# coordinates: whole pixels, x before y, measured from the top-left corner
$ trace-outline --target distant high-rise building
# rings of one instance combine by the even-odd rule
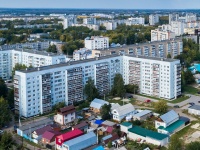
[[[154,25],[159,22],[159,15],[157,14],[153,14],[149,15],[149,23],[150,25]]]
[[[77,22],[77,17],[75,16],[63,16],[63,28],[66,29],[74,24],[78,23]]]
[[[128,19],[125,23],[127,24],[125,25],[144,25],[145,23],[145,18],[140,17],[132,18],[133,17],[129,18]]]
[[[94,17],[90,17],[88,18],[89,17],[83,19],[83,24],[85,24],[96,25],[96,18]]]
[[[155,30],[151,30],[151,41],[155,41],[166,40],[175,38],[175,33],[169,30],[165,30],[164,32],[164,30],[156,29]]]
[[[89,37],[85,38],[85,48],[92,50],[93,49],[104,49],[109,48],[109,39],[108,37],[98,36],[92,36],[91,38]]]

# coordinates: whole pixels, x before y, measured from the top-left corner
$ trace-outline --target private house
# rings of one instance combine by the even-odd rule
[[[67,106],[63,108],[60,108],[56,115],[54,117],[54,121],[59,124],[62,125],[68,125],[73,122],[76,118],[76,114],[75,113],[76,111],[74,106],[72,105],[68,106]]]
[[[107,145],[108,143],[108,142],[112,141],[110,142],[114,142],[120,138],[116,133],[114,133],[103,137],[101,140],[101,141],[103,145]]]
[[[86,132],[89,127],[88,123],[87,123],[84,121],[72,127],[72,130],[78,129],[84,132]]]
[[[188,113],[195,115],[200,115],[200,106],[198,105],[193,105],[188,108]]]
[[[119,122],[123,119],[128,116],[133,116],[136,112],[136,111],[133,105],[129,103],[129,104],[124,105],[116,108],[111,111],[113,112],[111,112],[113,116],[113,120],[119,121]]]
[[[146,120],[148,117],[152,116],[153,112],[152,114],[152,111],[148,110],[144,110],[138,113],[133,116],[133,120],[137,120],[142,121]]]
[[[37,140],[39,141],[42,137],[43,134],[47,131],[53,131],[52,127],[50,125],[46,125],[48,126],[45,126],[36,130],[32,132],[32,137]]]
[[[108,106],[109,102],[107,102],[107,101],[95,98],[91,103],[90,105],[90,109],[94,112],[96,113],[100,113],[100,110],[103,105],[107,104]]]
[[[165,134],[163,134],[142,128],[138,126],[133,126],[132,128],[128,129],[128,133],[127,136],[129,139],[143,143],[143,142],[146,143],[150,143],[154,145],[163,146],[165,146],[169,141],[169,136]]]
[[[180,130],[185,126],[185,122],[179,119],[179,115],[173,110],[170,111],[160,116],[155,122],[155,126],[157,129],[159,133],[167,134],[170,135]]]
[[[95,134],[93,133],[95,132],[88,132],[88,133],[75,138],[70,140],[63,143],[62,150],[81,150],[91,146],[97,143],[97,138]]]
[[[43,135],[42,136],[42,143],[47,144],[51,143],[55,141],[56,136],[60,135],[61,133],[57,131],[45,131]]]
[[[58,136],[57,135],[55,142],[56,140],[56,147],[58,150],[62,149],[62,144],[65,142],[75,138],[84,134],[83,133],[81,130],[77,129],[70,131],[65,133]]]

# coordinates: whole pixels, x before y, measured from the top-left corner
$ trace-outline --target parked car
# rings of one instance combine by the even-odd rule
[[[150,103],[152,101],[148,99],[144,101],[146,102],[144,103]]]
[[[134,98],[132,97],[134,96],[131,95],[127,96],[127,98]]]
[[[200,90],[199,92],[196,93],[200,94]]]
[[[174,105],[174,108],[180,108],[179,105]]]
[[[188,104],[192,105],[196,105],[195,104],[194,102],[192,102]]]
[[[200,103],[200,101],[197,102]]]

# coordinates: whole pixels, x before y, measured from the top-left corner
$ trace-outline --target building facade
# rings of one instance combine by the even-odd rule
[[[141,17],[138,17],[134,18],[128,18],[126,22],[125,20],[125,24],[128,25],[144,25],[145,23],[145,18]]]
[[[65,55],[59,55],[42,51],[30,50],[22,50],[13,49],[9,50],[0,50],[0,77],[5,80],[8,79],[10,79],[12,75],[12,70],[15,66],[17,64],[22,64],[28,67],[32,66],[33,67],[48,66],[46,65],[58,64],[66,61],[67,60]]]
[[[168,30],[169,31],[158,30],[160,29],[154,29],[156,30],[151,30],[151,41],[155,41],[168,40],[176,38],[175,37],[175,33]]]
[[[157,14],[153,14],[149,15],[149,23],[150,25],[154,25],[159,22],[159,15]]]
[[[109,39],[108,37],[96,36],[92,36],[91,38],[87,37],[84,42],[85,42],[85,48],[92,50],[93,49],[104,49],[109,48]]]
[[[83,24],[88,24],[93,25],[91,24],[96,25],[96,18],[94,17],[90,17],[88,18],[84,18],[83,20]]]
[[[136,56],[156,57],[167,58],[168,53],[169,54],[171,55],[171,58],[173,58],[183,52],[183,43],[181,38],[174,38],[176,39],[168,40],[158,41],[142,43],[137,43],[132,45],[128,45],[111,48],[106,49],[102,50],[92,50],[92,57],[96,57],[109,55],[118,54],[126,54]]]
[[[15,106],[16,112],[25,117],[28,117],[44,113],[50,111],[53,105],[64,101],[68,105],[72,104],[76,101],[80,101],[84,99],[83,89],[90,76],[93,80],[95,85],[102,96],[110,91],[114,80],[115,74],[119,73],[122,74],[125,84],[138,84],[140,93],[167,99],[173,99],[181,94],[181,68],[179,60],[155,58],[141,57],[136,57],[129,55],[125,56],[119,55],[112,55],[91,59],[64,63],[36,68],[27,69],[22,71],[16,71],[14,79]]]

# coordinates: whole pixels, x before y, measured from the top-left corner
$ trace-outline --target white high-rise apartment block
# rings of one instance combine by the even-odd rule
[[[197,21],[197,17],[196,14],[190,13],[186,13],[186,15],[184,16],[179,16],[179,14],[169,14],[169,23],[170,25],[172,21],[176,21],[187,22],[185,23],[190,22],[196,22]]]
[[[171,21],[178,21],[179,19],[179,14],[169,14],[169,24],[171,24]]]
[[[45,66],[54,64],[58,64],[62,62],[66,62],[66,56],[64,55],[59,55],[42,51],[24,50],[17,50],[13,49],[11,50],[0,50],[0,77],[3,79],[10,79],[12,76],[12,70],[15,66],[17,64],[22,64],[27,66],[28,68],[29,66],[36,67]]]
[[[49,112],[52,108],[52,106],[60,102],[64,102],[69,105],[76,101],[84,100],[83,89],[90,76],[94,81],[94,83],[101,96],[109,92],[112,86],[115,74],[120,73],[124,80],[125,84],[137,84],[139,87],[139,93],[167,99],[173,99],[181,94],[181,68],[179,60],[155,58],[143,57],[136,57],[128,55],[111,55],[97,58],[71,62],[48,66],[18,71],[17,70],[14,79],[15,110],[22,116],[28,117]]]
[[[154,25],[159,22],[159,15],[157,14],[151,14],[153,15],[149,15],[149,23],[150,25]]]
[[[106,30],[115,30],[117,27],[117,22],[113,21],[109,22],[111,21],[105,21],[107,22],[103,22],[102,25],[106,27]]]
[[[128,19],[125,23],[127,24],[125,25],[144,25],[145,23],[145,18],[141,17],[131,18],[133,17],[129,18]]]
[[[85,38],[84,44],[85,42],[85,48],[92,50],[95,49],[104,49],[109,48],[109,39],[108,37],[98,36],[92,36],[91,38],[89,37]]]
[[[153,30],[151,30],[151,41],[154,41],[167,40],[175,38],[175,33],[170,31],[170,30],[165,31],[157,29]]]
[[[77,17],[75,16],[63,16],[63,29],[66,29],[74,24],[78,23],[77,22]]]
[[[88,18],[84,18],[83,20],[83,24],[85,24],[96,25],[96,18],[94,17],[90,17]]]

